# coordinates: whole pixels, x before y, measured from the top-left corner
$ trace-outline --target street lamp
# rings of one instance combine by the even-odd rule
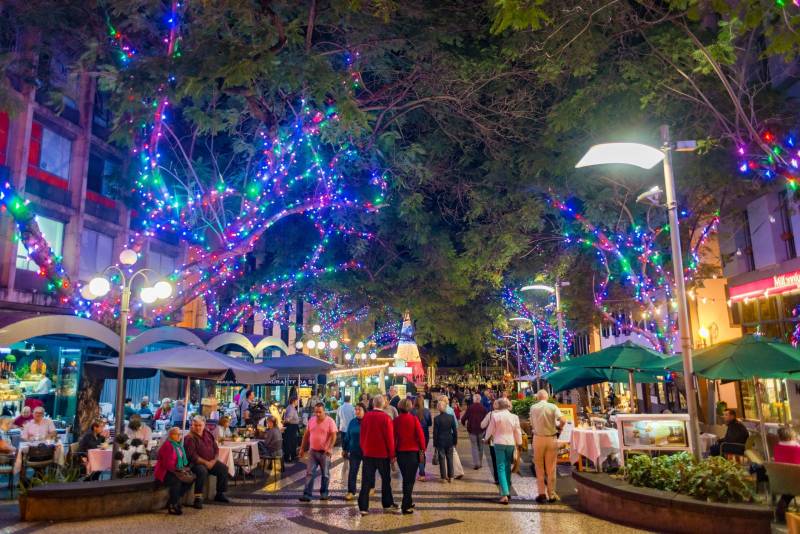
[[[162,280],[152,285],[147,273],[153,275],[158,274],[147,268],[140,269],[126,276],[126,269],[113,265],[106,268],[101,275],[94,278],[81,291],[81,295],[88,300],[92,300],[103,297],[109,293],[112,286],[105,274],[115,270],[121,278],[120,329],[120,340],[118,360],[116,402],[115,409],[115,436],[119,436],[123,431],[122,425],[124,414],[123,409],[125,390],[124,373],[127,339],[127,328],[130,311],[130,303],[132,284],[139,275],[144,281],[146,285],[140,289],[139,298],[144,304],[150,304],[160,299],[166,299],[171,296],[173,289],[170,283]],[[119,254],[119,260],[121,265],[128,267],[127,271],[130,273],[131,268],[138,260],[138,255],[134,250],[126,249]],[[118,444],[116,437],[113,444],[112,463],[112,477],[116,477],[119,462],[117,458]]]
[[[694,456],[699,458],[699,442],[697,408],[695,398],[694,376],[692,358],[692,334],[690,329],[686,296],[675,187],[672,166],[672,150],[691,151],[696,150],[696,141],[680,141],[674,144],[670,140],[669,126],[663,125],[660,130],[662,145],[660,149],[637,143],[609,143],[592,146],[575,167],[578,168],[595,165],[618,163],[632,165],[649,170],[662,161],[665,182],[666,206],[668,213],[671,242],[671,250],[677,297],[679,326],[681,340],[684,380],[689,419],[689,445]]]
[[[554,286],[550,286],[542,284],[534,284],[522,287],[520,291],[536,291],[534,290],[545,291],[555,295],[556,304],[559,355],[561,362],[569,359],[564,346],[564,324],[563,313],[561,305],[560,287],[568,286],[570,282],[563,282],[556,278],[556,282]],[[538,351],[538,343],[537,348]]]

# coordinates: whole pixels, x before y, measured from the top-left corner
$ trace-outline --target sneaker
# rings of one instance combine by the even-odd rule
[[[548,498],[547,502],[552,504],[553,503],[559,502],[561,501],[560,497],[556,494],[554,494]]]
[[[364,510],[360,510],[359,512],[361,516],[366,516],[370,513],[368,511]]]
[[[547,499],[546,495],[542,494],[540,495],[538,495],[535,500],[537,503],[542,504],[546,503],[548,499]]]
[[[348,501],[352,501],[354,498],[354,494],[349,492],[345,495],[345,500]]]
[[[402,513],[404,515],[409,515],[414,513],[414,512],[413,508],[409,508],[411,509],[403,510]]]
[[[329,495],[322,495],[321,497],[320,495],[320,500],[323,501],[329,501],[330,499]]]
[[[298,498],[300,499],[297,499],[301,502],[311,502],[311,498],[305,495],[304,495]]]
[[[213,500],[216,502],[223,503],[230,503],[231,501],[222,493],[217,493],[214,498]]]
[[[203,509],[203,502],[202,498],[198,497],[196,497],[193,503],[193,507],[198,510]]]

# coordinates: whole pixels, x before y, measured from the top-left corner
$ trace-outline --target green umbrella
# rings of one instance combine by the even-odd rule
[[[665,360],[664,355],[654,350],[643,347],[628,341],[622,344],[615,345],[591,354],[575,358],[556,364],[560,369],[573,368],[616,369],[635,371],[658,364]]]
[[[629,373],[624,370],[617,370],[573,367],[558,369],[543,376],[551,386],[555,392],[578,388],[605,382],[625,382],[629,381]],[[635,382],[646,383],[653,383],[658,381],[658,373],[652,372],[637,372],[632,374]]]
[[[757,378],[800,378],[800,352],[789,344],[759,336],[748,336],[716,344],[708,348],[695,352],[693,359],[693,367],[695,374],[709,379],[742,380]],[[669,369],[682,372],[682,364]]]

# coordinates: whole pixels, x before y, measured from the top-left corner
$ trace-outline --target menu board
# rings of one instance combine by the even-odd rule
[[[687,429],[688,421],[688,414],[617,414],[616,421],[620,437],[620,441],[623,450],[688,450],[689,446]]]
[[[573,424],[577,424],[577,405],[573,404],[557,404],[558,407],[562,414],[567,420],[568,422],[572,422]]]

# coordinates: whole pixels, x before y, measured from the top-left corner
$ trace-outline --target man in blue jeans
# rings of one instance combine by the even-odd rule
[[[300,447],[300,458],[304,457],[305,453],[309,452],[309,460],[307,464],[306,483],[303,495],[298,499],[302,502],[310,502],[317,471],[321,470],[322,476],[320,489],[321,501],[329,500],[328,489],[330,477],[330,459],[337,435],[337,428],[333,419],[326,415],[324,403],[316,403],[314,410],[314,416],[310,419]]]

